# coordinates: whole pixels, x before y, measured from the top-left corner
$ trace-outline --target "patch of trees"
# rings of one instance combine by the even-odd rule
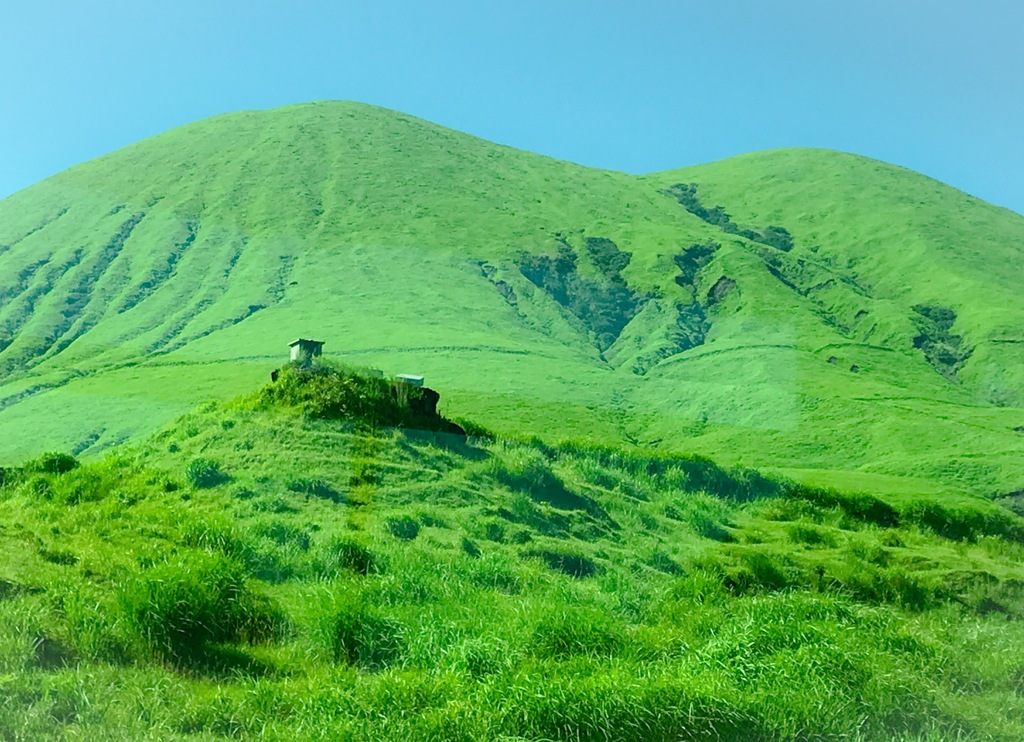
[[[674,198],[689,212],[707,223],[718,227],[728,234],[734,234],[759,243],[787,252],[794,248],[791,234],[783,227],[774,225],[759,229],[739,225],[732,221],[731,217],[720,204],[709,209],[702,205],[697,195],[697,184],[689,184],[677,183],[668,188],[663,192]]]
[[[720,243],[708,241],[704,243],[693,244],[682,252],[674,257],[674,261],[679,270],[679,274],[675,279],[676,283],[682,287],[694,290],[697,276],[700,270],[710,262],[715,254],[720,248]]]
[[[937,371],[950,380],[954,380],[957,373],[974,351],[962,337],[953,333],[952,328],[958,316],[952,308],[930,305],[916,305],[912,308],[916,315],[914,321],[919,333],[913,338],[913,346],[922,351],[926,359]]]
[[[593,333],[595,343],[602,352],[612,345],[643,304],[645,297],[632,290],[621,276],[621,271],[629,262],[631,253],[621,251],[612,241],[604,238],[588,238],[585,248],[601,275],[598,279],[582,276],[578,270],[578,256],[571,246],[562,240],[555,255],[538,255],[524,252],[519,255],[518,264],[522,274],[577,318]]]
[[[700,301],[698,295],[698,279],[700,271],[711,262],[720,247],[718,242],[709,241],[691,245],[673,258],[680,274],[675,277],[676,284],[688,291],[692,298],[690,302],[680,302],[675,305],[676,317],[675,323],[668,330],[665,344],[652,353],[637,358],[632,371],[638,375],[643,375],[663,359],[705,344],[712,323],[707,313],[723,300],[737,285],[734,280],[726,276],[721,276],[708,292],[704,303]]]
[[[591,260],[598,269],[610,282],[623,282],[621,272],[629,265],[631,258],[631,253],[620,250],[612,240],[601,237],[586,237],[585,242],[585,248]]]

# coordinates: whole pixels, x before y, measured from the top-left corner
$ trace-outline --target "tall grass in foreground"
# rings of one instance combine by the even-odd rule
[[[370,428],[310,415],[287,404],[256,409],[249,403],[208,408],[122,456],[88,464],[54,457],[5,472],[0,508],[0,738],[466,739],[649,740],[1015,740],[1024,736],[1024,556],[1019,519],[986,503],[903,502],[803,488],[694,457],[657,457],[570,444],[478,439],[472,444],[439,434]],[[191,477],[189,463],[206,459],[222,474],[214,483]]]

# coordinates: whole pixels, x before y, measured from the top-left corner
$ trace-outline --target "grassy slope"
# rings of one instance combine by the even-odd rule
[[[334,102],[228,115],[184,127],[68,171],[0,203],[0,346],[0,363],[9,374],[0,389],[0,460],[14,461],[48,446],[94,452],[149,430],[201,400],[244,390],[274,366],[284,342],[297,334],[323,337],[329,353],[394,371],[423,371],[444,393],[450,409],[501,430],[657,443],[837,484],[853,469],[861,486],[912,491],[966,489],[990,495],[1020,489],[1021,464],[1019,349],[1021,219],[914,174],[853,156],[802,150],[767,153],[645,178],[592,170],[495,145],[381,109]],[[558,233],[582,254],[583,237],[608,237],[633,256],[623,275],[639,292],[656,294],[603,359],[582,326],[522,276],[513,260],[520,250],[552,254]],[[725,275],[740,287],[713,315],[707,344],[667,358],[641,378],[630,371],[636,358],[666,345],[676,303],[691,299],[675,282],[674,256],[689,244],[717,239],[723,247],[697,280],[700,294]],[[764,247],[705,224],[659,190],[676,182],[696,182],[705,205],[723,204],[741,225],[787,227],[797,244],[782,267],[798,280],[838,279],[837,287],[803,295],[767,272]],[[947,305],[959,313],[954,329],[975,348],[955,383],[943,378],[913,347],[913,304]],[[518,305],[510,307],[475,263],[485,259],[517,293]],[[583,258],[580,272],[596,270]]]
[[[647,181],[662,188],[677,182],[696,183],[704,205],[724,204],[735,222],[746,225],[784,225],[796,244],[786,261],[803,265],[789,274],[803,279],[806,298],[751,276],[738,282],[757,295],[763,324],[788,347],[757,352],[761,367],[775,363],[777,405],[799,419],[799,432],[775,436],[755,463],[771,467],[770,455],[801,461],[800,466],[831,467],[839,450],[865,472],[914,473],[937,468],[933,458],[938,452],[947,462],[939,477],[963,483],[1000,480],[997,470],[1016,467],[1022,440],[1004,434],[1019,424],[1024,368],[1022,324],[1016,289],[1024,279],[1024,264],[1020,259],[1021,216],[980,202],[935,181],[895,167],[856,156],[821,150],[781,150],[737,157],[726,161],[648,176]],[[940,305],[957,311],[953,332],[963,336],[975,350],[952,385],[925,363],[910,341],[916,333],[911,306]],[[733,366],[740,386],[753,387],[743,369],[754,361],[754,354],[737,349]],[[811,312],[799,313],[799,305],[846,328],[830,334],[804,322]],[[739,332],[722,344],[742,348],[751,343]],[[987,444],[995,455],[985,461],[973,454]],[[839,362],[830,369],[822,362],[836,356]],[[738,245],[743,241],[724,234],[720,238]],[[851,364],[859,365],[861,374],[849,374]],[[731,266],[732,274],[742,276],[743,267]],[[694,377],[711,375],[697,366]],[[696,365],[684,356],[680,363]]]
[[[58,475],[42,460],[8,476],[0,496],[0,677],[0,736],[15,738],[258,737],[272,739],[676,739],[1020,739],[1021,727],[1022,522],[977,499],[939,507],[920,500],[892,509],[876,500],[793,487],[690,457],[646,457],[584,446],[465,439],[306,417],[262,394],[223,404],[208,404],[118,454]],[[197,459],[220,474],[204,480]]]
[[[470,259],[498,261],[521,249],[541,249],[556,231],[596,228],[618,239],[631,237],[635,222],[649,224],[645,240],[667,244],[670,232],[699,238],[704,225],[670,229],[688,218],[655,193],[631,205],[631,179],[501,148],[418,121],[362,106],[301,106],[268,114],[237,114],[182,129],[67,173],[5,202],[1,242],[15,245],[1,257],[5,276],[14,276],[62,243],[70,257],[87,223],[91,252],[109,243],[128,212],[146,215],[94,286],[96,325],[49,367],[90,369],[143,354],[166,353],[159,363],[185,363],[256,357],[271,362],[281,356],[282,342],[296,334],[324,335],[329,349],[393,364],[405,363],[467,383],[466,392],[507,413],[509,386],[526,391],[513,396],[523,403],[533,396],[543,417],[556,399],[578,407],[577,423],[590,416],[586,408],[607,401],[596,351],[551,304],[538,301],[533,319],[545,332],[521,324]],[[50,344],[68,286],[59,284],[25,312],[31,292],[2,308],[9,324],[27,320],[3,356],[13,371],[23,371]],[[578,402],[557,386],[536,389],[532,377],[555,377],[592,377]],[[107,439],[155,423],[143,413],[126,422],[121,416],[98,420]],[[123,314],[115,310],[148,282],[155,291]],[[17,241],[61,209],[56,203],[76,206],[47,228]],[[71,384],[65,396],[68,406],[95,387]],[[504,351],[529,352],[529,365],[521,367]],[[5,414],[11,428],[40,414],[17,415]],[[168,253],[181,253],[171,272],[165,269]],[[38,271],[25,283],[43,290]],[[25,440],[16,456],[39,444]],[[269,307],[239,321],[260,304]],[[103,217],[122,203],[124,211]]]

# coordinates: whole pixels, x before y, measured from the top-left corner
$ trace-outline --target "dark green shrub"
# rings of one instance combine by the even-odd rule
[[[732,552],[728,555],[709,556],[695,563],[697,568],[717,575],[727,590],[736,595],[779,591],[797,584],[798,576],[795,569],[780,556],[767,554],[760,551],[745,550]]]
[[[49,452],[27,463],[24,467],[25,472],[35,473],[52,474],[58,475],[66,473],[78,468],[80,464],[76,458],[69,454],[57,452]]]
[[[488,518],[474,523],[473,533],[481,539],[498,543],[504,543],[506,539],[505,524],[500,520],[493,518]]]
[[[437,393],[425,387],[415,387],[322,362],[318,362],[310,368],[287,366],[280,371],[277,381],[263,388],[257,400],[264,405],[282,405],[297,408],[308,416],[327,419],[346,419],[365,427],[402,427],[462,434],[462,429],[438,415],[432,409],[437,403]]]
[[[613,282],[622,280],[620,273],[630,264],[632,253],[621,250],[612,240],[602,237],[586,237],[585,242],[585,248],[591,260],[604,276]]]
[[[48,499],[53,495],[53,485],[49,476],[41,474],[32,474],[21,481],[20,489],[30,496],[35,498]]]
[[[155,566],[124,583],[119,595],[119,602],[124,621],[131,630],[150,650],[167,659],[186,663],[201,660],[210,643],[268,641],[279,634],[284,624],[284,617],[267,598],[254,594],[247,585],[244,571],[240,565],[219,555],[199,554]]]
[[[479,558],[482,553],[477,544],[471,539],[467,537],[463,537],[461,544],[463,551],[472,558]]]
[[[675,280],[678,285],[694,290],[697,276],[701,269],[710,262],[714,255],[720,248],[720,244],[712,241],[701,243],[693,244],[681,253],[675,256],[674,260],[680,272]]]
[[[186,479],[193,487],[201,489],[214,487],[229,481],[229,477],[221,471],[218,462],[212,459],[204,458],[198,458],[191,461],[187,466],[185,472]]]
[[[50,563],[65,566],[73,566],[78,563],[79,559],[75,554],[65,549],[41,547],[39,551],[41,558]]]
[[[899,548],[905,545],[898,531],[891,529],[887,529],[881,536],[879,540],[882,546],[893,547]]]
[[[457,418],[454,422],[465,431],[466,437],[489,441],[494,441],[497,437],[495,433],[487,428],[472,421],[461,418]]]
[[[405,651],[404,626],[397,620],[382,614],[376,609],[354,599],[337,611],[331,620],[331,649],[335,660],[372,671],[379,671],[399,662]]]
[[[315,571],[322,577],[331,577],[343,570],[349,571],[363,575],[382,573],[384,569],[383,561],[362,544],[350,538],[344,537],[334,537],[318,550],[314,561]]]
[[[590,558],[582,554],[564,549],[539,549],[535,548],[521,552],[524,558],[539,557],[550,569],[555,570],[574,578],[584,578],[594,576],[600,572],[600,567]]]
[[[531,643],[534,653],[542,657],[549,657],[557,659],[566,659],[573,656],[582,655],[593,657],[608,657],[615,656],[625,644],[625,632],[611,617],[596,611],[576,610],[569,612],[563,611],[547,615],[541,619],[534,632]]]
[[[401,540],[408,541],[415,539],[419,533],[420,529],[420,524],[416,519],[407,515],[399,517],[390,517],[385,520],[385,526],[391,535]]]
[[[322,479],[314,478],[297,478],[288,481],[286,486],[290,491],[298,493],[317,497],[330,500],[337,503],[345,502],[347,499],[344,495],[337,491],[328,483]]]
[[[673,560],[670,555],[665,552],[660,550],[655,550],[646,561],[647,565],[661,572],[673,575],[681,574],[683,570],[678,563]]]
[[[785,252],[791,251],[794,245],[791,234],[785,228],[778,226],[769,226],[761,230],[755,241],[774,247]]]
[[[516,544],[523,544],[531,542],[533,539],[532,533],[527,529],[520,529],[513,532],[510,539],[511,543]]]
[[[426,527],[445,529],[449,528],[448,523],[441,517],[429,510],[421,510],[417,512],[416,517],[423,526]]]
[[[265,537],[282,546],[291,545],[302,551],[308,551],[311,545],[311,539],[309,531],[280,520],[257,523],[253,528],[254,533]]]
[[[630,289],[617,273],[602,275],[599,280],[581,275],[577,269],[577,254],[566,242],[560,241],[557,254],[553,256],[522,252],[518,257],[520,272],[535,285],[549,294],[551,298],[573,314],[591,330],[598,348],[605,349],[612,344],[643,304],[646,298]],[[613,264],[621,258],[612,258]]]

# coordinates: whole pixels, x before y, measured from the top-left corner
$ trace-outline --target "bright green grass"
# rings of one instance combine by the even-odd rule
[[[475,438],[369,427],[357,420],[309,418],[262,391],[227,403],[205,405],[119,453],[67,471],[68,457],[45,457],[6,472],[0,502],[0,737],[16,739],[89,738],[437,739],[1016,740],[1024,733],[1020,650],[1024,643],[1024,521],[980,498],[942,499],[906,492],[890,501],[792,485],[690,456],[647,455],[581,444]]]
[[[915,491],[1006,495],[1024,485],[1024,378],[1021,374],[1024,219],[908,171],[859,157],[817,150],[783,150],[644,177],[594,170],[498,146],[389,111],[351,103],[320,103],[234,114],[183,127],[67,171],[0,202],[0,464],[56,447],[91,454],[148,433],[199,402],[240,394],[284,359],[285,343],[299,335],[322,339],[331,358],[420,374],[443,393],[447,412],[504,432],[703,453],[732,463],[784,469],[814,482],[851,472],[860,488],[897,476]],[[586,237],[607,237],[633,256],[621,276],[648,301],[603,356],[584,325],[528,280],[515,264],[519,252],[555,254],[559,235],[578,252],[580,276],[599,275],[584,249]],[[722,247],[696,277],[696,298],[702,301],[721,277],[735,281],[736,289],[711,311],[706,342],[685,352],[669,349],[676,304],[694,300],[672,259],[690,245],[711,240]],[[958,313],[952,329],[974,352],[951,381],[914,348],[916,305],[940,306]],[[723,205],[739,226],[785,226],[796,244],[789,254],[728,233],[695,217],[660,190],[677,182],[695,182],[704,206]],[[633,367],[660,352],[666,355],[641,377]],[[496,290],[498,280],[516,291],[514,308]],[[767,270],[771,260],[797,285],[794,289]]]

